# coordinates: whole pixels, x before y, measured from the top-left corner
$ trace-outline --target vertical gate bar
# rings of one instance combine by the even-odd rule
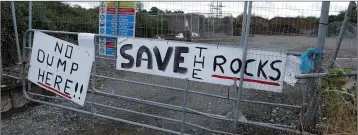
[[[357,72],[358,72],[358,16],[356,16],[357,21],[356,24],[356,34],[357,32],[356,37],[356,44],[357,58],[356,63],[357,61]],[[357,107],[356,105],[357,112],[358,112],[358,74],[357,74],[356,79],[357,83],[356,81],[356,103]],[[356,4],[355,3],[357,12],[358,14],[358,0]],[[357,134],[358,132],[358,124],[357,125],[356,123],[357,129]],[[358,123],[358,113],[357,113],[357,123]]]
[[[252,1],[249,1],[248,9],[246,19],[245,25],[245,30],[244,45],[242,59],[243,63],[246,63],[247,52],[248,46],[248,37],[250,28],[251,20],[251,19]],[[236,97],[236,103],[237,113],[239,109],[240,111],[240,107],[241,93],[243,89],[244,73],[245,72],[240,72],[239,84]],[[241,69],[245,69],[247,65],[245,64],[244,64]],[[244,70],[240,70],[242,71]],[[237,87],[236,85],[235,87]]]
[[[328,64],[328,68],[332,68],[337,56],[341,45],[341,43],[343,39],[344,33],[345,33],[344,31],[346,27],[347,23],[350,19],[351,14],[353,7],[354,1],[350,1],[352,2],[349,2],[348,8],[345,14],[345,15],[340,31],[337,41],[335,51],[334,49],[334,53],[331,58],[328,62],[329,62]]]
[[[241,25],[242,26],[240,39],[239,43],[240,41],[240,45],[243,45],[244,44],[244,40],[246,25],[245,26],[246,21],[247,7],[247,1],[245,1],[244,6],[243,19]]]
[[[119,3],[121,2],[116,1],[115,4],[116,2],[115,19],[115,35],[118,36],[118,13]],[[118,38],[117,38],[113,41],[117,41],[115,43],[114,52],[114,56],[115,60],[117,58],[116,53],[117,55],[116,51],[117,49],[116,47],[118,42]],[[113,83],[112,86],[113,84],[112,89],[112,94],[116,93],[115,92],[116,87],[116,83],[114,79],[112,82]],[[112,72],[113,74],[113,78],[116,78],[116,64],[114,64],[114,67]]]
[[[1,29],[0,27],[0,105],[2,106],[1,90],[2,84],[2,77],[3,73],[2,64],[2,48],[1,50],[2,46],[2,41],[1,43],[2,39],[1,41],[2,34]],[[1,12],[0,15],[0,26],[2,26],[1,23],[2,22],[1,19]],[[1,0],[0,2],[0,12],[1,10]],[[0,128],[0,134],[3,133],[1,132],[2,128]],[[2,127],[1,121],[0,123],[0,127]],[[1,119],[1,112],[0,114],[0,121]]]
[[[237,106],[238,106],[236,101],[234,99],[233,104],[234,104],[233,111],[234,122],[233,127],[232,134],[235,135],[237,130],[238,116],[238,111]],[[237,95],[238,96],[237,78],[235,76],[234,80],[234,84],[233,85],[235,89],[235,99],[238,99]],[[244,5],[247,6],[247,4]]]
[[[188,93],[189,81],[187,77],[185,80],[185,90],[183,94],[184,101],[183,106],[183,114],[181,126],[181,134],[184,134],[185,130],[186,113],[187,105]]]
[[[19,41],[17,28],[16,17],[15,8],[14,1],[11,1],[11,5],[12,15],[14,28],[16,43],[17,50],[18,60],[19,64],[21,61],[21,57],[20,50]]]
[[[307,88],[303,88],[302,93],[302,101],[300,110],[300,114],[299,117],[300,115],[300,120],[301,128],[303,127],[303,123],[302,122],[304,118],[305,111],[303,110],[305,110],[307,97],[308,87],[304,85],[304,86],[301,87],[305,87]],[[303,129],[302,130],[303,132]]]
[[[309,79],[307,80],[307,84],[313,89],[308,92],[309,96],[313,96],[312,98],[312,102],[309,106],[306,112],[305,121],[305,127],[309,129],[313,128],[315,121],[315,115],[320,101],[319,97],[317,84],[318,80],[314,79]],[[327,32],[328,26],[328,18],[330,5],[330,1],[323,1],[322,4],[321,10],[319,27],[318,31],[317,42],[315,48],[321,51],[323,51],[324,50],[325,40]],[[314,69],[314,73],[322,72],[321,71],[321,60],[317,60]],[[308,100],[311,101],[311,99]]]
[[[92,97],[91,101],[92,99],[91,104],[91,115],[92,119],[91,120],[91,125],[93,126],[91,126],[94,132],[94,119],[93,121],[94,115],[94,105],[93,107],[94,101],[95,85],[96,75],[95,77],[96,73],[96,63],[95,61],[97,60],[91,61],[93,62],[92,71],[93,69],[92,73],[91,77],[92,75],[91,88],[92,86],[91,91],[91,97]],[[99,37],[95,36],[94,37],[94,42],[93,40],[95,47],[98,46],[97,43],[98,40],[96,39]],[[96,55],[96,53],[93,54]],[[93,58],[96,59],[96,57]]]
[[[115,1],[115,5],[116,3],[115,8],[116,8],[115,11],[115,31],[114,31],[116,36],[118,36],[118,14],[119,2],[117,1]]]
[[[32,1],[29,1],[29,19],[28,24],[29,22],[28,27],[30,29],[32,29]],[[32,44],[32,34],[30,31],[29,35],[28,44],[30,48]],[[29,80],[28,82],[28,90],[31,91],[31,84],[32,84]],[[22,49],[25,51],[25,48]],[[24,55],[23,57],[25,57]],[[30,58],[29,56],[28,58]]]

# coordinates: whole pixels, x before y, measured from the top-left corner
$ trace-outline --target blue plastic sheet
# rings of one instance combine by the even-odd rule
[[[315,48],[311,48],[307,49],[300,57],[301,61],[300,66],[300,72],[303,73],[308,73],[315,67],[317,59],[318,60],[323,59],[324,53],[321,51]]]

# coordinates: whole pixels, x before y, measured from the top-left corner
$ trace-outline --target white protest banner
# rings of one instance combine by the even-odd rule
[[[76,45],[60,39],[50,36],[39,31],[34,31],[34,37],[28,77],[29,80],[43,88],[55,93],[61,96],[78,104],[83,106],[86,97],[90,75],[92,66],[93,58],[94,50],[94,46],[89,45],[85,47],[80,47],[84,45]]]
[[[94,47],[95,46],[94,42],[94,38],[95,34],[89,33],[79,33],[78,36],[78,42],[79,46],[85,49],[88,54],[89,52],[92,57],[93,55],[93,61],[95,61],[95,55],[93,53],[95,52]]]
[[[121,70],[144,73],[162,76],[185,79],[202,82],[226,85],[233,85],[235,78],[240,81],[239,74],[241,72],[245,72],[244,83],[244,88],[256,89],[277,92],[282,92],[282,87],[285,76],[285,70],[287,56],[286,53],[280,52],[274,52],[258,50],[248,50],[247,59],[247,69],[240,71],[240,69],[243,64],[241,59],[243,52],[242,48],[208,45],[195,43],[177,42],[172,42],[156,40],[131,38],[118,38],[117,60],[116,69]]]
[[[290,56],[287,56],[286,69],[285,75],[284,82],[287,82],[289,85],[294,86],[297,81],[297,79],[293,76],[300,74],[299,63],[300,65],[300,59],[297,57],[292,55],[288,55]]]

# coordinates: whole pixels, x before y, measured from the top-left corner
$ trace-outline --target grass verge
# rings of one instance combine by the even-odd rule
[[[355,85],[349,89],[347,86],[349,79],[344,75],[344,71],[346,73],[352,72],[347,69],[341,70],[343,69],[334,68],[329,71],[329,77],[320,79],[320,94],[323,100],[322,110],[322,114],[320,124],[323,128],[323,134],[328,135],[332,134],[337,135],[357,135],[357,106],[355,90]]]

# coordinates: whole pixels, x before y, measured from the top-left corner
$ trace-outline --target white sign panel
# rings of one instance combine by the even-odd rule
[[[127,39],[121,38],[118,41],[117,57],[117,62],[116,69],[121,70],[130,71],[150,74],[183,79],[188,78],[189,80],[226,85],[233,85],[235,78],[239,81],[240,72],[245,72],[244,83],[244,88],[256,89],[277,92],[282,92],[282,87],[286,70],[285,68],[287,55],[282,52],[275,52],[256,50],[248,50],[247,61],[247,68],[242,71],[240,71],[241,66],[243,66],[242,58],[243,50],[238,48],[191,43],[179,42],[171,42],[146,39],[137,39],[131,38]]]
[[[76,45],[40,32],[39,31],[35,31],[29,71],[28,78],[30,81],[44,88],[78,104],[83,106],[86,96],[92,66],[94,50],[94,46],[88,45],[87,46],[81,45]]]

